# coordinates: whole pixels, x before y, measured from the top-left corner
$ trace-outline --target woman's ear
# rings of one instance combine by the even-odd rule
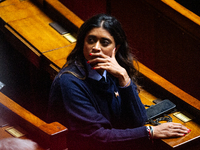
[[[115,54],[116,54],[120,46],[121,45],[117,45],[115,48]]]

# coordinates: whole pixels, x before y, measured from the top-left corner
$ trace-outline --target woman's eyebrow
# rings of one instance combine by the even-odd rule
[[[108,38],[101,38],[102,40],[106,40],[110,42],[112,41]]]
[[[103,36],[100,40],[102,41],[103,39],[105,41],[106,40],[110,42],[111,43],[112,42],[110,38],[104,37]],[[91,35],[93,34],[89,35],[88,34],[87,38],[94,38],[92,39],[97,38],[96,35]]]
[[[88,37],[97,37],[94,35],[88,35]]]

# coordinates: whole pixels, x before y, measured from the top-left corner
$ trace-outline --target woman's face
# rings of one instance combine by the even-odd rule
[[[84,44],[83,53],[86,60],[90,60],[93,59],[90,53],[96,53],[101,52],[106,55],[111,57],[113,49],[115,48],[115,42],[113,36],[106,30],[100,27],[98,28],[93,28],[93,29],[89,31],[84,40]]]

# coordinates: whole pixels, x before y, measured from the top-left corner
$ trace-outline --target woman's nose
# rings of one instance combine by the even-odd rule
[[[98,51],[101,50],[100,43],[101,42],[97,41],[94,46],[93,49]]]

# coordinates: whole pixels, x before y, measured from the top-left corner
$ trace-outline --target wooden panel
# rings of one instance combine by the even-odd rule
[[[70,42],[48,24],[55,21],[51,19],[53,18],[60,22],[66,25],[71,25],[66,27],[66,30],[71,31],[73,34],[82,25],[83,21],[80,19],[73,13],[58,1],[53,1],[49,0],[44,2],[44,10],[49,12],[52,17],[51,17],[44,13],[43,9],[41,9],[36,5],[30,1],[15,1],[13,0],[13,4],[4,5],[1,2],[0,6],[0,17],[5,22],[1,22],[3,25],[2,30],[5,34],[8,40],[11,40],[12,45],[18,49],[23,54],[35,65],[39,68],[43,68],[47,67],[46,71],[47,70],[52,71],[48,69],[49,65],[48,60],[53,61],[53,58],[48,57],[48,53],[46,53],[42,59],[40,57],[42,53],[48,52],[59,49],[68,49],[68,51],[72,51],[73,47]],[[56,19],[60,18],[66,18],[60,21]],[[28,52],[27,47],[34,53]],[[62,62],[66,61],[63,58],[61,61]],[[64,52],[62,56],[66,56]],[[60,61],[61,57],[60,59],[54,61]],[[16,15],[10,15],[14,13]],[[71,30],[74,29],[75,31]],[[61,66],[61,64],[58,65]]]
[[[186,31],[199,38],[200,38],[200,29],[199,27],[200,23],[199,18],[200,20],[200,16],[199,16],[195,14],[191,11],[181,5],[175,1],[173,0],[144,0],[146,4],[147,4],[155,10],[160,14],[160,17],[166,17],[170,20],[176,23],[175,26],[178,26],[182,28]]]
[[[143,64],[139,63],[139,72],[143,74],[144,76],[148,78],[152,81],[159,85],[163,88],[179,98],[192,106],[197,109],[200,110],[200,105],[199,100],[193,97],[176,86],[154,72],[145,66]]]
[[[45,0],[44,3],[44,10],[51,18],[57,22],[59,22],[64,28],[68,28],[67,29],[70,33],[75,34],[77,33],[79,28],[83,23],[83,21],[71,11],[61,3],[57,0]]]
[[[0,13],[0,17],[6,22],[8,22],[25,18],[30,17],[34,15],[38,15],[36,14],[41,13],[40,9],[37,7],[32,3],[28,0],[29,1],[22,1],[20,2],[19,0],[15,0],[7,1],[7,0],[1,3],[0,4],[1,9]]]
[[[200,16],[196,15],[195,13],[183,6],[176,2],[177,1],[171,0],[162,0],[162,2],[163,2],[178,12],[190,20],[187,20],[191,22],[192,23],[196,23],[194,24],[200,25]],[[194,29],[191,29],[192,30],[194,31]],[[195,4],[198,5],[198,4],[199,3]],[[200,36],[196,35],[199,37],[200,37]],[[186,29],[189,30],[190,30],[190,29]],[[196,33],[192,33],[194,34]]]
[[[10,122],[14,123],[24,129],[29,133],[29,136],[35,140],[45,148],[50,148],[54,150],[62,149],[66,148],[66,138],[67,128],[57,122],[55,122],[48,124],[34,115],[30,112],[22,107],[12,100],[0,92],[0,111],[1,117],[10,123]],[[59,141],[56,140],[60,139],[59,140]]]
[[[158,11],[162,13],[156,18],[155,27],[156,29],[154,35],[156,41],[154,50],[155,54],[155,60],[154,58],[155,65],[153,70],[180,88],[194,97],[200,100],[200,91],[199,86],[200,82],[199,73],[200,75],[199,65],[200,61],[197,56],[200,56],[200,50],[199,52],[200,46],[200,17],[195,14],[179,4],[173,0],[163,1],[158,3],[158,2],[147,0],[148,3]]]
[[[45,2],[52,7],[59,12],[59,14],[63,16],[67,19],[71,21],[70,22],[78,28],[80,28],[80,27],[83,23],[83,21],[76,15],[61,3],[57,0],[56,1],[54,0],[46,0]],[[52,15],[53,17],[53,14]]]
[[[19,20],[15,21],[9,22],[9,25],[17,31],[23,37],[33,45],[41,52],[45,52],[51,50],[66,46],[67,45],[71,44],[68,40],[63,37],[56,31],[51,27],[50,28],[49,23],[53,22],[53,21],[46,17],[38,14],[38,15],[32,17]],[[59,42],[56,41],[60,40],[59,41]]]
[[[174,85],[157,74],[145,66],[143,64],[139,63],[139,71],[146,77],[160,86],[160,88],[163,88],[187,103],[191,105],[195,108],[199,110],[198,113],[200,112],[200,105],[199,100],[196,99],[190,95],[186,93]],[[173,120],[173,122],[181,123],[182,124],[188,128],[191,129],[191,132],[185,136],[183,137],[176,138],[162,139],[162,141],[163,141],[169,145],[174,148],[178,148],[183,145],[199,138],[200,138],[200,125],[198,124],[194,121],[190,121],[186,123],[185,123],[173,116],[173,114],[170,114]],[[159,98],[142,89],[139,94],[140,97],[143,104],[150,105],[154,105],[153,100]],[[179,111],[183,111],[188,113],[189,110],[176,110]],[[169,100],[173,101],[171,102],[175,101],[175,98]],[[194,118],[199,116],[193,116]],[[190,149],[191,148],[192,150],[192,147],[188,148]]]
[[[122,24],[127,34],[131,47],[137,49],[133,52],[139,60],[143,64],[169,81],[187,93],[188,93],[197,99],[200,99],[200,91],[199,87],[200,81],[199,75],[200,73],[199,66],[200,62],[199,58],[200,54],[199,48],[200,50],[200,17],[195,14],[182,6],[173,0],[144,0],[138,1],[134,0],[132,1],[126,0],[122,2],[118,0],[116,1],[111,1],[112,7],[112,14],[118,18]]]
[[[43,53],[44,56],[48,59],[55,64],[60,68],[62,68],[65,63],[66,63],[66,59],[69,54],[70,54],[72,50],[75,46],[75,43],[71,44],[65,47],[55,50]]]
[[[41,126],[41,125],[45,124],[45,122],[41,120],[37,117],[32,114],[28,111],[13,101],[7,97],[2,93],[0,91],[0,103],[9,108],[11,108],[12,111],[16,114],[22,117],[24,118],[22,119],[29,120],[30,120],[30,123],[37,127]]]
[[[104,0],[98,1],[90,0],[84,1],[86,0],[74,0],[70,1],[62,0],[58,0],[62,3],[73,12],[83,20],[85,21],[91,17],[99,13],[106,13],[107,11],[107,6],[108,0]]]
[[[154,50],[155,46],[155,36],[154,34],[156,29],[154,24],[155,24],[156,19],[155,21],[156,12],[150,9],[152,8],[143,2],[143,0],[138,1],[136,0],[131,0],[133,1],[127,0],[122,1],[120,0],[111,0],[111,14],[117,18],[121,23],[126,33],[129,44],[134,54],[138,59],[141,62],[151,69],[154,69],[155,61],[154,62],[155,54]]]

